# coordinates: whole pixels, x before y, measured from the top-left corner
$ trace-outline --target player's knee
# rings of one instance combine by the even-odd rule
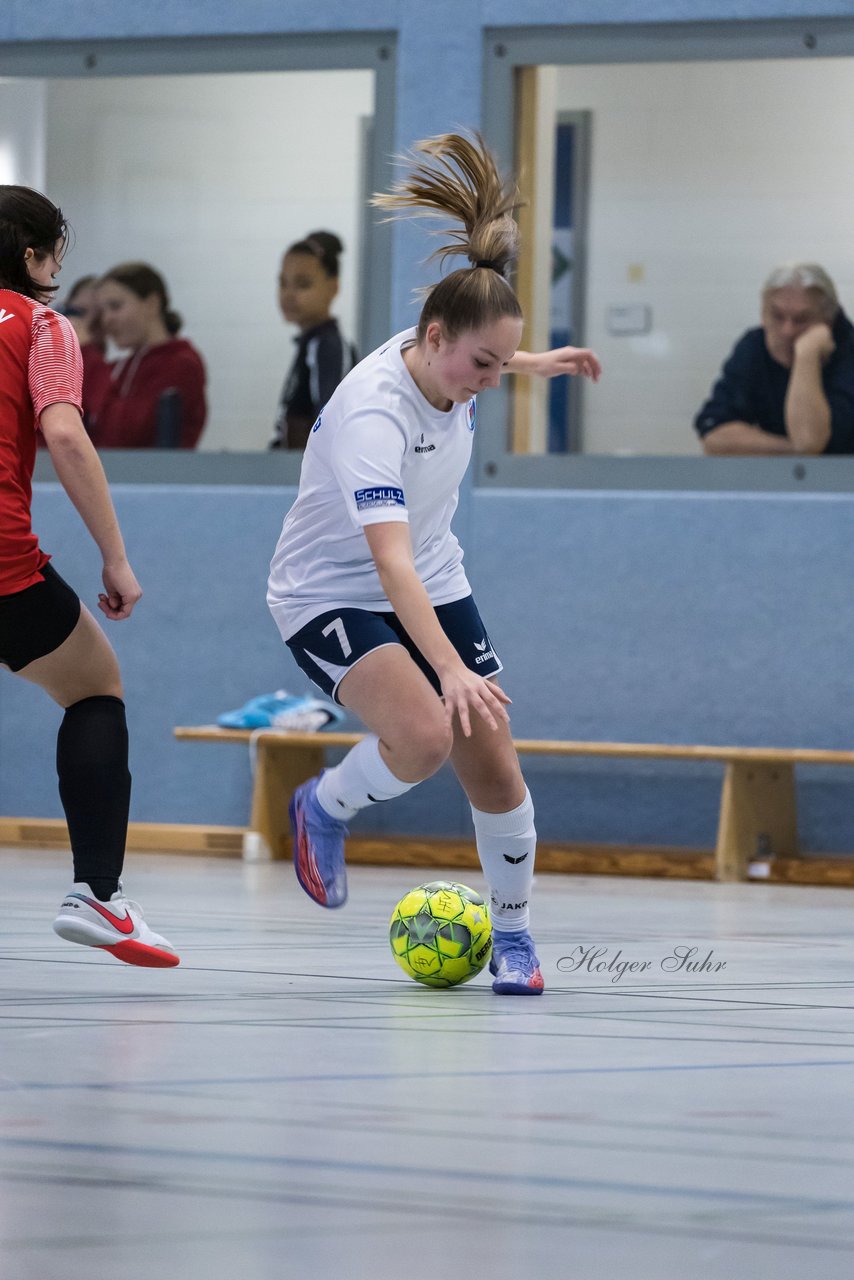
[[[430,734],[426,735],[422,747],[425,766],[429,771],[425,776],[432,776],[449,758],[453,745],[453,734],[450,726],[443,722],[433,728]]]
[[[124,692],[120,674],[117,669],[113,675],[93,673],[87,673],[86,677],[73,679],[58,695],[57,700],[65,708],[90,698],[106,697],[123,700]]]
[[[449,757],[453,744],[453,733],[442,717],[427,722],[413,725],[408,728],[405,739],[401,741],[395,754],[405,770],[403,776],[423,780],[437,772]]]

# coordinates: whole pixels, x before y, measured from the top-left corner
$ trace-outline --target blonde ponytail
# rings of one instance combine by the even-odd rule
[[[519,252],[519,230],[512,213],[519,203],[515,184],[502,178],[494,158],[479,133],[470,138],[459,134],[444,134],[415,143],[413,153],[422,153],[430,158],[422,161],[414,154],[409,172],[389,193],[375,195],[371,203],[400,217],[403,210],[419,210],[426,216],[450,216],[462,225],[447,227],[437,233],[450,241],[431,254],[443,261],[455,255],[465,256],[472,266],[454,271],[429,291],[418,323],[419,340],[432,319],[440,319],[450,336],[488,324],[504,316],[521,316],[521,308],[506,276]]]

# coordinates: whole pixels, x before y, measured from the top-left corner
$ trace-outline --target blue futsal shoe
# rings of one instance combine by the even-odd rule
[[[251,699],[240,709],[222,714],[216,720],[220,727],[235,729],[281,728],[286,730],[310,732],[321,730],[330,725],[338,725],[344,718],[344,713],[336,704],[309,696],[297,696],[289,694],[286,690],[279,690],[273,694],[261,695]]]
[[[347,882],[344,851],[344,842],[349,832],[344,823],[327,814],[315,798],[319,777],[314,777],[296,789],[289,805],[289,814],[294,835],[293,854],[297,878],[304,891],[318,904],[327,908],[339,908],[347,901]]]
[[[530,933],[526,932],[493,932],[493,951],[489,966],[490,972],[494,977],[493,990],[499,994],[524,995],[541,995],[545,986]]]

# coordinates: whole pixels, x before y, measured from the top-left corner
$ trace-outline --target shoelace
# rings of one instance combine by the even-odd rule
[[[528,967],[535,968],[537,963],[533,946],[528,941],[521,941],[502,946],[496,957],[498,965],[503,962],[511,969],[524,969]]]

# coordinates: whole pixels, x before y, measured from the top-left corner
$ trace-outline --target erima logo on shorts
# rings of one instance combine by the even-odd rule
[[[354,494],[357,510],[363,510],[373,508],[391,506],[405,506],[404,494],[402,488],[392,487],[376,487],[356,490]]]
[[[474,642],[474,648],[480,652],[475,658],[475,664],[480,664],[495,657],[492,647],[487,648],[488,644],[486,637],[482,642]]]

